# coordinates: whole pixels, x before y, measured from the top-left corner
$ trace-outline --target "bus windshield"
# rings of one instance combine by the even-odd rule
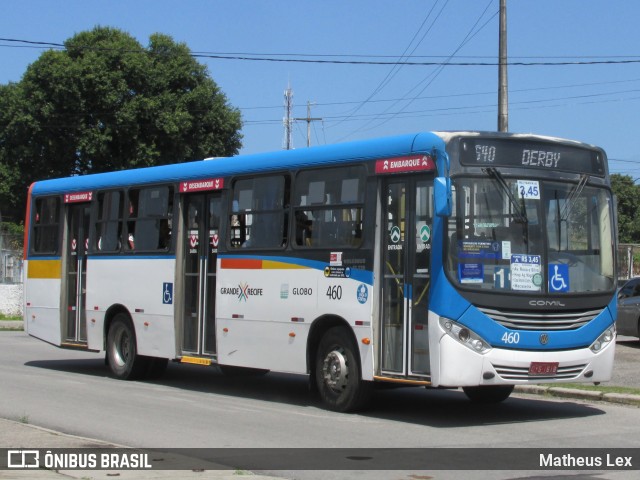
[[[455,285],[464,289],[509,291],[515,293],[529,293],[557,295],[604,291],[611,291],[615,286],[614,275],[613,225],[611,195],[607,189],[585,185],[588,177],[583,176],[578,183],[563,183],[540,179],[536,180],[505,178],[495,169],[485,169],[486,177],[476,178],[457,178],[454,182],[454,194],[455,210],[448,227],[448,272]]]

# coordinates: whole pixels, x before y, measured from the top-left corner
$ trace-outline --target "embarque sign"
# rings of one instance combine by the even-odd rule
[[[418,155],[404,156],[377,160],[376,163],[375,170],[376,174],[387,174],[420,171],[426,171],[435,170],[435,163],[430,155],[423,154]]]

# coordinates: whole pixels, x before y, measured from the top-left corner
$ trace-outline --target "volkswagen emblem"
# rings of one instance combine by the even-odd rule
[[[539,340],[542,345],[546,345],[548,343],[549,339],[548,334],[544,333],[540,335]]]

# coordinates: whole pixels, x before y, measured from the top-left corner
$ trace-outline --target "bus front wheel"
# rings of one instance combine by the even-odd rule
[[[346,327],[333,327],[326,332],[322,338],[317,350],[315,368],[315,375],[317,387],[323,402],[332,410],[342,412],[354,411],[365,406],[371,394],[371,383],[361,380],[361,370],[356,356],[357,350],[351,338],[351,333]]]
[[[508,398],[514,389],[514,385],[493,385],[490,386],[463,387],[463,391],[470,400],[476,403],[481,403],[486,404],[502,402]]]
[[[136,340],[135,331],[129,318],[126,314],[120,313],[115,316],[109,329],[107,339],[107,358],[108,364],[112,373],[116,378],[126,380],[132,380],[142,378],[147,371],[148,363],[148,359],[137,354]]]

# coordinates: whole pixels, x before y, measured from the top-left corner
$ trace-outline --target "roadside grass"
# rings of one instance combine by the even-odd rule
[[[24,330],[22,326],[16,327],[15,324],[9,324],[8,322],[22,321],[22,317],[15,315],[8,315],[0,313],[0,331],[22,331]]]
[[[558,384],[543,384],[539,386],[548,387],[557,387],[581,390],[590,391],[595,391],[605,393],[616,393],[625,394],[640,395],[640,388],[629,387],[611,386],[603,384],[599,385],[566,383],[560,383]]]

